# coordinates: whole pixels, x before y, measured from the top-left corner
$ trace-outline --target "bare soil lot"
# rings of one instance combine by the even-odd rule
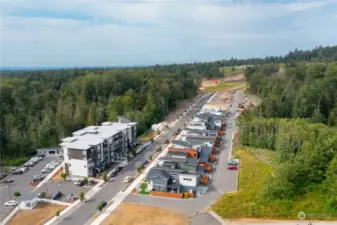
[[[159,225],[157,224],[164,225],[189,225],[189,218],[181,213],[157,207],[143,205],[133,204],[123,204],[117,208],[101,225]]]
[[[9,221],[8,225],[41,225],[43,224],[50,219],[55,216],[57,211],[62,211],[66,206],[54,204],[46,203],[38,203],[38,205],[32,210],[21,210]]]

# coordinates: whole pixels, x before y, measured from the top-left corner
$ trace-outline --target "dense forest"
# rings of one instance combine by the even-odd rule
[[[151,125],[163,119],[170,109],[174,108],[179,101],[196,96],[201,78],[223,77],[222,67],[242,65],[257,65],[247,70],[251,91],[266,98],[272,91],[275,104],[268,108],[265,100],[260,110],[264,116],[272,116],[276,113],[285,116],[311,116],[315,111],[315,119],[326,123],[330,114],[335,115],[335,100],[336,96],[332,89],[336,88],[333,78],[336,68],[334,63],[326,64],[337,59],[337,46],[334,47],[318,47],[311,51],[293,51],[285,56],[261,58],[220,60],[215,62],[163,65],[157,65],[144,68],[82,68],[51,70],[42,70],[2,71],[0,79],[0,103],[1,111],[0,118],[1,158],[5,163],[10,161],[15,164],[23,160],[23,156],[29,155],[37,147],[58,145],[60,139],[87,125],[98,124],[106,120],[114,121],[119,114],[138,122],[138,134],[144,133]],[[279,63],[287,64],[286,72],[271,76]],[[305,63],[297,66],[297,61],[312,61],[317,66],[308,69]],[[297,91],[300,86],[301,90],[296,98],[291,94]],[[303,99],[303,95],[310,99],[310,106]],[[288,90],[282,92],[283,84],[287,84]],[[314,93],[322,92],[318,98]],[[281,106],[285,101],[287,107]],[[279,81],[280,85],[272,86]],[[331,118],[330,124],[335,124]],[[317,82],[317,86],[311,84]]]
[[[249,92],[258,95],[263,99],[260,106],[244,112],[239,118],[239,140],[242,145],[255,148],[269,149],[279,154],[279,166],[274,174],[270,178],[260,197],[260,201],[255,207],[255,215],[263,215],[262,211],[269,205],[278,206],[273,208],[285,213],[294,206],[296,201],[301,199],[305,196],[315,196],[325,203],[319,210],[329,213],[337,213],[337,199],[335,195],[337,188],[337,125],[336,121],[337,109],[337,61],[335,57],[337,50],[329,55],[322,56],[320,59],[292,61],[281,65],[277,63],[267,63],[247,68],[245,73],[249,84]],[[315,211],[317,206],[303,206],[303,209]]]
[[[22,75],[1,77],[1,151],[3,159],[19,158],[33,152],[35,148],[43,146],[57,146],[61,139],[76,130],[89,125],[95,125],[107,120],[114,121],[119,114],[138,122],[137,130],[138,134],[144,133],[151,125],[163,119],[170,109],[174,108],[178,101],[193,97],[197,94],[200,76],[190,71],[178,70],[171,72],[163,70],[159,71],[153,68],[147,69],[76,69],[51,71],[29,71]]]

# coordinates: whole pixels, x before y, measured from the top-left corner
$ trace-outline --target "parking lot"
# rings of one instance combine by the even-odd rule
[[[33,187],[29,185],[29,182],[32,181],[34,175],[38,175],[40,174],[42,169],[50,162],[57,159],[55,158],[57,157],[45,157],[45,158],[32,167],[27,171],[25,173],[16,175],[12,174],[7,176],[5,179],[8,180],[12,180],[15,182],[8,184],[1,184],[0,189],[0,219],[9,209],[6,207],[4,207],[4,203],[9,200],[14,198],[14,192],[20,192],[21,196],[16,199],[20,201],[25,200],[29,200],[35,197],[36,193],[32,193]]]
[[[50,196],[59,191],[62,193],[62,197],[57,200],[64,201],[68,201],[68,197],[71,193],[74,196],[79,196],[79,193],[82,192],[87,193],[85,192],[89,191],[92,186],[83,186],[81,187],[74,184],[74,182],[70,181],[57,181],[50,179],[50,180],[40,187],[35,193],[36,196],[36,194],[41,192],[45,192],[49,194]]]

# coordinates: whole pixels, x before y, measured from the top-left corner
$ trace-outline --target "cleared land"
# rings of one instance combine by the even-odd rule
[[[206,92],[214,92],[221,91],[233,88],[234,87],[241,86],[245,86],[246,84],[246,82],[222,82],[224,83],[220,83],[214,86],[205,88],[205,89],[201,91]]]
[[[8,225],[41,225],[45,223],[48,220],[55,216],[57,211],[61,211],[66,207],[62,205],[61,205],[46,203],[38,203],[38,205],[32,210],[21,210],[9,221]]]
[[[261,201],[260,194],[264,189],[269,177],[277,168],[269,165],[255,156],[255,155],[246,148],[241,148],[235,151],[236,157],[240,158],[239,185],[239,191],[235,193],[225,194],[214,204],[211,207],[218,215],[225,219],[232,218],[254,218],[267,219],[266,222],[270,219],[283,219],[298,220],[297,214],[300,212],[310,213],[317,216],[307,219],[314,220],[337,220],[337,212],[325,211],[325,199],[319,191],[310,193],[292,201],[284,201],[278,200],[266,202]],[[257,150],[260,156],[269,161],[277,162],[278,153],[267,150]]]
[[[241,74],[245,73],[244,72],[244,67],[238,66],[229,66],[225,67],[221,67],[220,69],[220,72],[223,72],[225,77],[233,76]]]
[[[156,132],[149,130],[151,131],[149,131],[142,135],[137,138],[139,140],[137,141],[143,142],[147,142],[149,141],[157,135]]]
[[[159,207],[155,207],[143,205],[131,204],[122,204],[101,224],[104,225],[162,225],[189,225],[189,218],[181,213],[165,209]]]

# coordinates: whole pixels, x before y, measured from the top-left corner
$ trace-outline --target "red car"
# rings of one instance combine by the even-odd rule
[[[231,165],[226,168],[229,170],[238,170],[238,167],[235,165]]]

